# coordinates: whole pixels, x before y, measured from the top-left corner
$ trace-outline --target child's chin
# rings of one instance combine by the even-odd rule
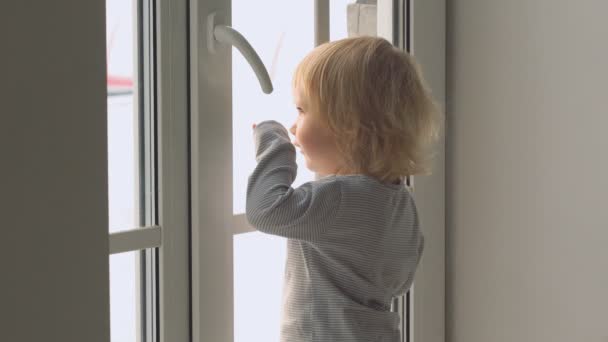
[[[312,172],[316,172],[316,170],[314,166],[306,156],[305,159],[305,164],[308,170],[310,170]]]

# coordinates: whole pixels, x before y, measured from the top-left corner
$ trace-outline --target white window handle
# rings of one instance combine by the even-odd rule
[[[272,83],[266,68],[256,52],[244,36],[234,29],[225,25],[215,25],[217,11],[209,14],[207,24],[208,33],[207,40],[209,49],[213,54],[215,51],[215,46],[216,42],[226,43],[236,47],[246,59],[255,73],[260,83],[262,89],[264,93],[269,94],[273,91]]]

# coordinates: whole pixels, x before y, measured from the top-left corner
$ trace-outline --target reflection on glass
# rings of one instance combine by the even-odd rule
[[[110,256],[110,312],[111,342],[133,342],[137,341],[137,309],[139,305],[138,277],[140,273],[138,265],[137,252],[126,252],[128,253],[115,254]]]
[[[282,289],[286,250],[286,238],[264,234],[257,232],[234,235],[234,328],[235,342],[247,342],[260,341],[279,342]]]
[[[107,99],[108,151],[109,232],[135,228],[138,224],[137,210],[138,204],[137,176],[138,170],[138,128],[137,103],[134,99],[135,80],[134,73],[137,69],[135,64],[136,39],[134,27],[135,20],[134,3],[130,1],[118,0],[106,0],[106,29],[107,79],[108,95]]]
[[[260,56],[270,75],[274,88],[273,94],[268,95],[263,93],[254,72],[237,49],[232,49],[233,67],[232,83],[233,105],[233,183],[234,192],[233,209],[234,214],[243,214],[245,210],[245,199],[247,180],[256,165],[251,124],[267,120],[276,120],[289,129],[297,117],[297,112],[293,103],[291,86],[292,74],[300,60],[314,47],[314,32],[313,1],[292,1],[270,0],[261,2],[244,0],[233,0],[232,5],[232,26],[245,36]],[[314,174],[307,169],[302,155],[297,153],[298,175],[292,186],[296,187],[314,179]]]

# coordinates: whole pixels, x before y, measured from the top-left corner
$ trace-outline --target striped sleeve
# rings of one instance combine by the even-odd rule
[[[419,231],[418,240],[417,257],[416,262],[411,273],[409,277],[396,292],[395,296],[400,296],[405,294],[410,288],[414,280],[415,274],[423,254],[425,245],[425,239],[423,234]]]
[[[297,176],[297,166],[294,146],[290,140],[286,129],[278,122],[271,120],[258,124],[254,130],[254,135],[257,165],[248,180],[246,204],[246,216],[249,223],[260,232],[296,239],[312,241],[319,239],[336,216],[340,204],[341,194],[341,185],[336,179],[307,182],[296,188],[291,186]]]

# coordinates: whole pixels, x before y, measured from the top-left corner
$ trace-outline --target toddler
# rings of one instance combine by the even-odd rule
[[[293,95],[298,114],[290,131],[295,137],[292,143],[285,127],[273,120],[253,124],[257,166],[248,179],[246,213],[247,221],[259,231],[287,238],[287,256],[284,279],[282,315],[280,335],[281,342],[400,342],[399,314],[389,311],[393,297],[403,295],[411,286],[424,244],[414,200],[404,182],[408,175],[429,174],[431,157],[429,148],[439,135],[442,116],[425,85],[417,65],[411,56],[393,46],[383,38],[355,37],[322,44],[306,56],[297,67],[293,79]],[[303,154],[307,167],[318,175],[318,179],[295,188],[291,186],[297,175],[296,148]]]

